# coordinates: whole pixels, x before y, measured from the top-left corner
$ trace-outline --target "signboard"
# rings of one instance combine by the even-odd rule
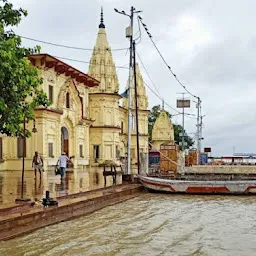
[[[203,165],[208,163],[208,154],[201,153],[200,156],[200,164],[202,164]]]
[[[206,153],[210,153],[211,152],[211,148],[209,147],[205,148],[204,149],[205,154]]]
[[[187,142],[185,140],[183,144],[185,146],[187,146]],[[179,142],[179,145],[182,146],[182,142]]]
[[[190,99],[177,99],[177,108],[190,108]]]

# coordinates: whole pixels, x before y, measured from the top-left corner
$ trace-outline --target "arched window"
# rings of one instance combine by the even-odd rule
[[[70,108],[70,95],[68,91],[66,94],[66,108]]]

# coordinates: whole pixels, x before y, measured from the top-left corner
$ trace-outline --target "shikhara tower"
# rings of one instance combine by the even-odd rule
[[[103,17],[103,10],[101,10],[101,18],[97,37],[90,62],[88,74],[98,80],[100,84],[98,88],[89,90],[89,94],[90,116],[94,121],[90,128],[90,152],[91,162],[101,163],[107,160],[118,160],[119,156],[119,141],[120,143],[119,135],[120,131],[119,108],[119,102],[120,96],[118,93],[119,85],[115,66],[112,55],[111,49],[108,42]]]
[[[125,97],[123,101],[123,106],[118,105],[121,98],[119,94],[119,84],[115,64],[113,60],[112,52],[107,39],[106,30],[103,17],[103,11],[101,8],[101,17],[97,36],[90,62],[88,74],[99,81],[100,81],[100,85],[96,88],[90,88],[89,95],[90,116],[94,121],[90,128],[90,150],[91,162],[97,164],[106,161],[113,161],[119,163],[120,160],[125,163],[125,158],[127,155],[127,135],[128,121],[127,100]],[[148,101],[142,77],[138,66],[137,67],[138,100],[139,112],[139,122],[140,144],[140,149],[142,161],[142,167],[146,168],[148,148]],[[135,171],[137,162],[136,155],[136,138],[135,123],[132,133],[131,148],[132,167]],[[134,115],[135,113],[135,109],[134,98],[133,100],[132,107]],[[134,84],[133,82],[132,93],[134,97]]]

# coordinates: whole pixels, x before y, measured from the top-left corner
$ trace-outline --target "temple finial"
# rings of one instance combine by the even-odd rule
[[[103,14],[103,7],[101,7],[101,18],[99,28],[105,28]]]

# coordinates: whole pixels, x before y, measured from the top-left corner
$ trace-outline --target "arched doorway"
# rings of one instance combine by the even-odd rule
[[[68,157],[69,155],[69,136],[68,131],[66,127],[62,127],[61,130],[61,153],[64,152],[65,152]]]

